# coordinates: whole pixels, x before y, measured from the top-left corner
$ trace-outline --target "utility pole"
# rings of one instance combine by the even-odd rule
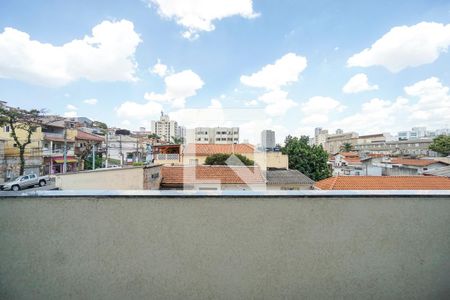
[[[92,151],[92,170],[95,170],[95,146],[97,145],[93,144]]]
[[[122,138],[121,140],[122,135],[119,135],[119,152],[121,159],[121,167],[123,167],[123,160],[122,145]]]
[[[107,129],[106,136],[106,155],[105,168],[108,168],[109,152],[109,144],[108,139],[109,133]]]
[[[139,137],[136,137],[136,162],[139,162],[140,161],[139,156]]]
[[[63,173],[64,175],[67,171],[67,123],[64,119],[64,140],[63,157]]]

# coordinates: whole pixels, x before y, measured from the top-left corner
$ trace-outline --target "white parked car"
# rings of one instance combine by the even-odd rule
[[[38,176],[35,174],[30,174],[26,175],[23,175],[5,183],[2,188],[4,190],[10,190],[17,191],[24,188],[37,185],[41,186],[41,187],[46,185],[49,180],[49,176]]]

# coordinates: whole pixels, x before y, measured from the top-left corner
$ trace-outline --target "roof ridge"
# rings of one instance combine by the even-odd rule
[[[339,174],[336,176],[335,176],[331,186],[330,185],[330,190],[333,190],[335,185],[336,185],[337,180],[339,176]]]

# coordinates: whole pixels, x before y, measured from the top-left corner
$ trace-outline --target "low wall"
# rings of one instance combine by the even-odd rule
[[[240,193],[204,196],[198,194],[148,193],[80,196],[50,192],[28,197],[3,197],[0,202],[0,299],[335,299],[443,299],[450,295],[450,191],[432,195],[423,194],[389,195],[351,194],[310,191],[288,193],[278,192],[255,194]]]
[[[121,190],[144,190],[144,174],[143,167],[130,167],[128,168],[114,168],[102,170],[90,171],[85,171],[76,173],[60,174],[56,176],[55,183],[57,187],[63,190]]]

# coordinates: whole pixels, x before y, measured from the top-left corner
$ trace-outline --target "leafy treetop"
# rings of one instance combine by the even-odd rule
[[[290,169],[296,169],[312,179],[316,181],[327,178],[331,176],[330,170],[327,165],[328,159],[328,154],[321,145],[308,145],[309,137],[305,136],[299,138],[288,135],[285,140],[285,145],[282,149],[282,153],[288,155]]]
[[[433,139],[433,142],[429,147],[430,150],[437,152],[445,156],[446,156],[450,155],[450,136],[441,135]]]

